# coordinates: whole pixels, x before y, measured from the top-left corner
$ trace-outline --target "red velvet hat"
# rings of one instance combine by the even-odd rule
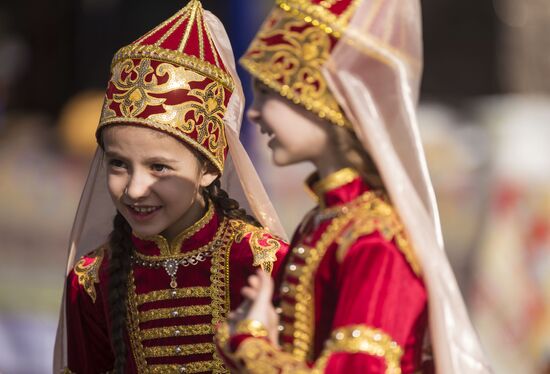
[[[226,69],[205,21],[202,5],[199,0],[191,0],[186,6],[170,18],[131,44],[120,49],[114,56],[111,67],[111,73],[99,126],[96,134],[98,138],[104,126],[128,124],[148,127],[171,134],[203,154],[222,172],[227,151],[227,143],[223,121],[234,86],[233,80]]]
[[[337,125],[352,127],[330,91],[320,69],[329,57],[340,36],[344,31],[361,0],[277,0],[277,5],[265,22],[240,62],[252,75],[285,97]]]

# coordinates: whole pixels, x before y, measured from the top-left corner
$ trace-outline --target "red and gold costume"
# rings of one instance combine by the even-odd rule
[[[210,199],[204,217],[169,242],[161,236],[143,238],[132,234],[131,267],[127,281],[125,336],[127,350],[126,373],[222,373],[227,371],[215,350],[213,328],[224,320],[228,312],[242,302],[240,291],[257,268],[276,273],[279,266],[277,260],[286,254],[288,245],[267,230],[228,216]],[[247,176],[240,181],[253,212],[264,225],[278,230],[280,224],[239,140],[238,133],[244,105],[229,41],[221,23],[196,0],[192,0],[182,10],[131,44],[119,50],[114,57],[99,126],[96,135],[101,145],[101,131],[108,126],[143,126],[171,135],[207,159],[220,172],[221,184],[225,184],[223,173],[229,163],[226,157],[231,154],[231,166]],[[114,352],[111,335],[109,263],[112,259],[108,243],[85,255],[81,255],[107,241],[114,208],[105,189],[105,177],[102,165],[103,150],[99,148],[96,154],[76,217],[71,240],[68,266],[69,270],[65,293],[65,304],[59,326],[54,368],[76,373],[102,373],[113,370]]]
[[[257,266],[277,273],[280,262],[275,261],[286,253],[287,245],[264,230],[238,220],[230,219],[215,211],[211,204],[205,216],[194,225],[180,234],[170,243],[162,236],[147,238],[132,237],[134,249],[131,272],[128,281],[128,295],[127,344],[128,350],[127,373],[180,373],[227,372],[216,353],[213,338],[213,328],[224,319],[228,311],[237,307],[242,301],[240,291]],[[109,334],[108,291],[109,250],[106,245],[78,260],[67,281],[67,297],[66,301],[68,342],[68,369],[75,373],[103,373],[112,369],[113,359]],[[166,262],[177,262],[173,285]]]
[[[371,190],[353,169],[343,169],[312,185],[321,205],[309,215],[293,239],[291,252],[287,258],[279,289],[278,303],[280,308],[280,350],[271,345],[265,338],[246,327],[237,327],[237,333],[227,340],[221,331],[222,343],[227,355],[242,372],[259,373],[299,373],[303,372],[352,373],[414,373],[421,369],[422,350],[427,324],[427,294],[415,259],[398,218],[391,205],[381,193]]]
[[[487,374],[491,372],[477,338],[444,251],[435,199],[417,126],[416,109],[423,64],[420,0],[276,0],[276,5],[241,60],[242,65],[258,80],[289,100],[333,124],[353,132],[364,151],[372,160],[383,183],[383,194],[373,190],[351,168],[339,171],[313,186],[321,205],[304,222],[294,238],[275,301],[281,307],[280,348],[270,344],[268,331],[259,320],[243,319],[233,326],[222,325],[217,335],[219,346],[236,370],[245,373],[399,373],[432,372],[432,362],[422,363],[422,349],[429,322],[430,340],[437,372],[444,374]],[[360,170],[369,174],[375,170]]]

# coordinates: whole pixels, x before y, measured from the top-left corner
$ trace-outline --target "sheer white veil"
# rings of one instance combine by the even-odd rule
[[[230,99],[224,121],[229,152],[225,164],[221,182],[224,189],[245,208],[252,212],[264,227],[268,228],[272,233],[286,240],[287,236],[275,210],[251,161],[239,138],[239,133],[244,110],[245,100],[240,80],[237,74],[233,51],[225,29],[219,19],[210,12],[204,10],[204,17],[216,47],[226,68],[235,82],[235,89]],[[110,198],[107,188],[102,149],[98,147],[95,154],[76,214],[70,238],[67,264],[65,269],[64,278],[71,271],[77,259],[108,241],[108,237],[112,229],[112,224],[116,211]],[[65,292],[64,290],[54,354],[54,372],[59,374],[66,366],[67,357],[65,315]]]
[[[418,130],[416,111],[422,68],[422,45],[420,5],[418,0],[363,0],[324,67],[324,73],[335,96],[353,125],[354,131],[377,165],[390,197],[400,216],[415,250],[429,295],[429,329],[435,357],[436,371],[443,374],[479,374],[492,372],[470,321],[458,286],[444,250],[437,207]]]

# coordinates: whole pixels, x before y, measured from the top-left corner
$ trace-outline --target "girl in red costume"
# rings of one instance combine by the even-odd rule
[[[422,67],[419,1],[412,0],[278,0],[277,5],[264,24],[242,60],[242,65],[255,77],[255,103],[249,114],[251,119],[272,137],[269,143],[276,164],[285,165],[308,160],[318,170],[306,183],[318,200],[318,207],[305,217],[293,239],[283,272],[276,287],[275,309],[271,302],[273,286],[270,278],[262,274],[251,277],[249,286],[242,292],[249,299],[218,332],[218,345],[236,371],[247,373],[404,373],[432,372],[432,360],[425,360],[423,348],[429,336],[437,372],[444,374],[485,373],[489,372],[441,244],[437,211],[416,124],[415,110]]]
[[[220,22],[202,7],[198,0],[192,0],[186,7],[130,45],[119,50],[114,57],[97,135],[99,146],[76,218],[71,240],[64,308],[58,336],[55,369],[73,373],[178,373],[227,372],[213,344],[213,326],[223,321],[228,311],[241,303],[240,290],[257,267],[276,274],[280,258],[286,253],[286,244],[261,226],[259,222],[283,236],[282,229],[238,137],[244,102],[228,39]],[[248,215],[220,186],[231,185],[234,191],[237,185],[230,183],[229,176],[239,176],[243,188],[236,191],[247,198],[258,220]]]

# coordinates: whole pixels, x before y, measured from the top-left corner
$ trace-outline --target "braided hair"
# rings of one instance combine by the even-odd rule
[[[126,363],[126,351],[125,334],[127,305],[126,302],[128,290],[127,280],[131,267],[131,259],[130,257],[132,249],[131,240],[131,227],[123,216],[117,211],[113,224],[113,230],[110,236],[109,242],[111,253],[108,272],[109,276],[108,301],[111,324],[111,342],[114,353],[114,362],[113,373],[123,373]]]

